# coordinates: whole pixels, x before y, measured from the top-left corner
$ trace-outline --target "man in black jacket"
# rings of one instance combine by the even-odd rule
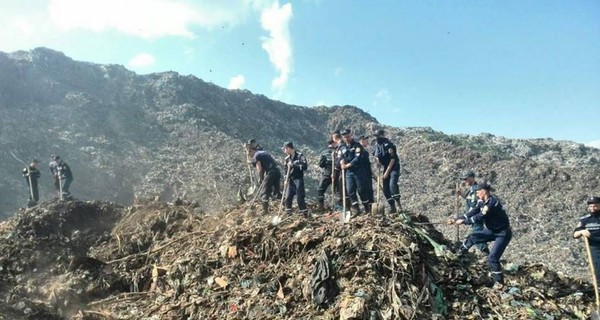
[[[580,218],[579,226],[574,230],[573,238],[579,238],[584,237],[588,239],[592,260],[592,264],[594,267],[594,271],[596,275],[596,280],[600,288],[600,213],[600,197],[593,196],[587,199],[588,212],[590,213]]]
[[[320,155],[319,166],[322,170],[317,191],[318,199],[318,206],[317,210],[320,212],[324,211],[324,205],[325,195],[327,188],[331,185],[334,190],[337,190],[338,186],[335,180],[332,184],[333,168],[333,162],[336,145],[333,140],[329,140],[327,144],[327,149],[322,150]]]
[[[25,179],[26,183],[28,187],[29,198],[27,206],[29,208],[34,206],[38,204],[39,199],[39,195],[38,180],[41,176],[41,174],[37,167],[39,162],[34,158],[29,165],[22,170],[22,174]]]
[[[299,210],[300,213],[306,216],[308,211],[305,200],[305,192],[303,176],[308,167],[306,159],[302,153],[296,151],[292,142],[286,142],[282,149],[287,156],[284,162],[288,171],[287,182],[287,188],[285,191],[285,212],[291,215],[293,198],[296,196]]]

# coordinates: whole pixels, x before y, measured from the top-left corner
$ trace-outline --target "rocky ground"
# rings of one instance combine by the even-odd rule
[[[299,216],[286,217],[274,226],[272,216],[261,216],[248,204],[242,204],[211,213],[203,213],[195,204],[184,202],[173,204],[151,201],[127,207],[107,202],[44,202],[34,209],[19,211],[14,217],[0,224],[0,296],[0,319],[369,319],[585,319],[594,306],[592,290],[589,283],[567,277],[542,265],[505,263],[507,284],[503,290],[492,289],[487,268],[474,254],[458,259],[448,248],[453,245],[430,222],[427,215],[407,212],[411,219],[365,215],[354,217],[347,223],[340,223],[336,213],[326,213],[307,218]],[[273,203],[270,211],[277,213],[279,203]]]

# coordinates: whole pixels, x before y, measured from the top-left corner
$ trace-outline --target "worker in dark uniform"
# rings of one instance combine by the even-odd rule
[[[478,184],[476,193],[479,199],[477,205],[466,213],[453,218],[449,219],[448,224],[472,224],[479,221],[483,221],[486,227],[482,230],[471,233],[464,242],[459,250],[459,255],[464,255],[474,244],[495,241],[488,258],[488,264],[492,273],[495,289],[502,289],[504,284],[504,279],[500,262],[501,257],[512,238],[512,233],[508,216],[499,201],[494,196],[490,195],[490,185],[486,183]]]
[[[27,208],[33,207],[38,204],[39,199],[39,195],[38,180],[42,175],[38,169],[38,161],[34,158],[29,165],[22,170],[22,174],[25,179],[28,189],[29,196],[28,201]]]
[[[270,197],[274,194],[274,190],[280,190],[280,184],[281,174],[276,162],[270,154],[263,150],[258,151],[255,147],[249,147],[249,154],[251,158],[252,165],[255,166],[258,178],[259,185],[262,186],[258,191],[262,202],[262,214],[268,214],[268,205]]]
[[[475,179],[475,175],[473,171],[468,171],[464,173],[460,177],[468,187],[467,191],[463,191],[461,187],[457,190],[457,195],[465,199],[466,207],[465,212],[468,212],[476,206],[478,201],[477,194],[477,187],[478,185]],[[480,231],[484,229],[484,225],[483,220],[476,222],[471,225],[471,232],[475,232]],[[479,243],[474,246],[482,253],[487,256],[490,252],[488,248],[487,243]]]
[[[342,211],[342,202],[344,195],[342,195],[341,170],[341,164],[342,154],[341,149],[342,141],[342,137],[339,130],[336,130],[332,133],[331,138],[335,144],[334,155],[334,170],[332,174],[332,180],[337,201],[335,211]]]
[[[587,198],[588,214],[580,218],[579,224],[574,231],[573,238],[579,238],[584,237],[588,238],[592,259],[592,265],[594,266],[594,270],[599,288],[600,286],[600,197],[594,196]]]
[[[383,192],[387,202],[390,206],[390,213],[395,213],[399,210],[402,210],[400,200],[400,193],[398,184],[400,171],[400,164],[396,146],[387,138],[386,139],[384,130],[381,129],[376,131],[374,135],[376,138],[376,145],[373,152],[374,156],[383,170],[382,182],[383,184]]]
[[[332,185],[333,169],[333,161],[334,157],[332,155],[335,151],[336,145],[333,140],[329,140],[327,144],[327,149],[322,150],[319,161],[319,166],[321,169],[321,174],[317,191],[318,206],[317,210],[320,212],[324,212],[324,208],[325,194],[327,189],[331,184],[334,191],[336,187],[335,184]]]
[[[66,200],[72,200],[72,196],[69,190],[69,188],[73,180],[73,175],[71,170],[67,163],[62,160],[59,156],[56,156],[55,159],[57,163],[57,167],[56,168],[60,182],[60,189],[62,192],[61,199]]]
[[[364,194],[367,198],[368,202],[368,206],[365,206],[365,211],[369,207],[374,203],[373,176],[372,168],[370,158],[369,160],[370,155],[368,151],[369,143],[369,136],[362,135],[357,139],[362,147],[362,152],[361,159],[362,163],[361,166],[363,169],[363,174],[364,176],[362,180],[363,185],[360,187],[364,189]],[[370,208],[369,210],[365,212],[370,212]]]
[[[308,215],[308,211],[305,200],[304,176],[304,172],[309,168],[306,159],[302,153],[296,151],[292,142],[286,142],[282,148],[286,156],[284,163],[289,173],[287,179],[287,188],[285,191],[285,212],[290,215],[292,211],[292,203],[295,195],[297,198],[297,202],[300,214],[306,216]]]
[[[341,132],[343,142],[340,149],[341,153],[341,159],[340,164],[342,169],[345,170],[346,179],[346,196],[350,201],[351,207],[355,214],[360,214],[359,197],[364,200],[365,208],[370,207],[369,206],[368,201],[368,197],[365,193],[365,190],[360,187],[364,185],[364,176],[361,157],[363,155],[362,150],[362,146],[354,140],[349,129],[346,129]],[[371,210],[368,208],[368,212]],[[348,208],[343,209],[348,210]]]
[[[54,155],[51,155],[51,160],[49,164],[49,168],[53,179],[55,188],[59,198],[60,198],[61,194],[60,193],[60,178],[58,174],[57,165],[58,165],[57,160],[58,156]]]

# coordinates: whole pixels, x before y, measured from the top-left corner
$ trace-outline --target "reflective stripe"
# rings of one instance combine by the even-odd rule
[[[502,274],[502,271],[492,271],[493,274]]]

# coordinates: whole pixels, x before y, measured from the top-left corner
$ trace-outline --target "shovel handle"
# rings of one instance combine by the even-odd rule
[[[287,189],[289,181],[289,175],[291,170],[291,166],[288,165],[287,168],[286,176],[285,176],[283,192],[280,203],[278,214],[281,214],[281,210],[282,210],[285,197],[287,193]]]
[[[586,237],[584,237],[588,259],[594,287],[596,302],[596,306],[598,310],[600,307],[600,294],[598,291],[598,287],[596,274],[594,265],[593,263],[591,251],[589,243],[589,239]]]

